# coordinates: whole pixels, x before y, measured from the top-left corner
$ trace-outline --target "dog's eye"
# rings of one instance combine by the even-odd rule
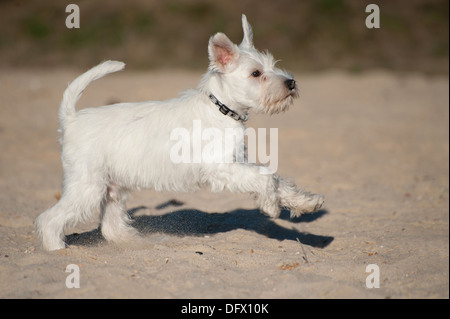
[[[257,76],[258,78],[261,74],[262,73],[258,70],[255,70],[251,75],[256,78]]]

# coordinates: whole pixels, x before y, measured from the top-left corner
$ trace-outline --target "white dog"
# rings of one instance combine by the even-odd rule
[[[210,65],[198,88],[187,92],[177,98],[164,101],[149,101],[137,103],[123,103],[76,111],[75,106],[83,91],[91,82],[106,75],[124,69],[124,63],[112,61],[105,62],[91,69],[74,80],[65,91],[59,112],[60,140],[62,147],[63,183],[60,200],[36,219],[36,229],[46,250],[53,250],[65,248],[64,235],[65,228],[90,219],[101,209],[101,232],[107,241],[122,242],[132,239],[138,231],[131,226],[125,203],[127,194],[133,189],[146,188],[174,191],[195,191],[202,185],[210,185],[212,192],[227,189],[233,192],[248,192],[254,195],[261,210],[273,218],[279,217],[281,207],[291,210],[291,217],[318,210],[323,205],[323,196],[307,193],[297,188],[295,184],[281,178],[273,173],[261,173],[261,166],[249,163],[223,161],[184,163],[174,163],[170,156],[174,143],[170,136],[174,129],[183,128],[192,133],[193,120],[201,121],[202,126],[222,131],[231,128],[243,129],[249,110],[271,114],[285,111],[298,94],[296,83],[291,75],[275,67],[276,62],[270,54],[257,51],[253,45],[251,28],[244,14],[241,19],[245,37],[239,46],[233,44],[225,34],[219,33],[210,38],[208,48]],[[234,143],[243,144],[242,139]],[[233,153],[234,158],[240,154]]]

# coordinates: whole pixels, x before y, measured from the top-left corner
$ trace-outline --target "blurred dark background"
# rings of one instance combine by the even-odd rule
[[[189,0],[180,1],[128,0],[93,1],[83,0],[0,0],[0,67],[31,67],[74,66],[86,68],[108,59],[125,60],[128,68],[143,69],[166,68],[180,68],[207,69],[207,44],[210,36],[219,31],[226,33],[236,44],[242,40],[241,13],[245,13],[253,27],[255,45],[259,50],[268,49],[277,58],[282,58],[282,65],[296,70],[315,71],[333,68],[356,72],[377,68],[409,72],[441,73],[449,74],[449,0],[316,0],[312,1],[286,0],[231,0],[223,1]],[[381,29],[368,29],[365,25],[367,14],[364,9],[370,2],[380,6]],[[76,3],[80,8],[80,29],[69,29],[65,27],[66,5]]]

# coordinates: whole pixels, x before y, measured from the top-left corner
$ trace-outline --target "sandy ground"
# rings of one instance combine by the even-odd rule
[[[433,77],[375,72],[353,75],[336,72],[297,75],[302,96],[286,114],[273,116],[254,115],[248,125],[254,127],[279,128],[279,175],[292,178],[303,188],[326,195],[326,205],[317,213],[290,221],[288,212],[283,212],[280,219],[272,220],[261,214],[247,194],[211,193],[206,189],[194,194],[159,193],[145,190],[133,193],[128,203],[136,227],[142,234],[142,241],[121,247],[106,243],[97,229],[99,220],[67,231],[69,248],[54,252],[43,252],[33,230],[33,222],[38,215],[55,202],[60,190],[62,172],[57,141],[57,110],[64,88],[81,70],[1,70],[0,78],[0,297],[5,298],[417,298],[449,298],[449,77]],[[177,71],[139,73],[126,71],[100,80],[90,86],[79,103],[79,109],[120,101],[135,101],[173,97],[180,91],[197,85],[201,74]],[[80,288],[67,289],[65,269],[71,263],[80,268]],[[380,288],[366,288],[366,277],[376,273],[365,272],[369,263],[379,266]]]

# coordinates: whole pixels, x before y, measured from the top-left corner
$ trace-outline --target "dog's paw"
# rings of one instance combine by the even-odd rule
[[[319,194],[314,194],[309,196],[308,200],[304,202],[305,203],[300,206],[292,209],[290,209],[291,214],[290,215],[291,218],[298,217],[306,213],[313,213],[317,211],[323,206],[324,202],[324,196]]]
[[[266,205],[260,208],[262,212],[272,218],[278,218],[281,212],[281,210],[278,205]]]

